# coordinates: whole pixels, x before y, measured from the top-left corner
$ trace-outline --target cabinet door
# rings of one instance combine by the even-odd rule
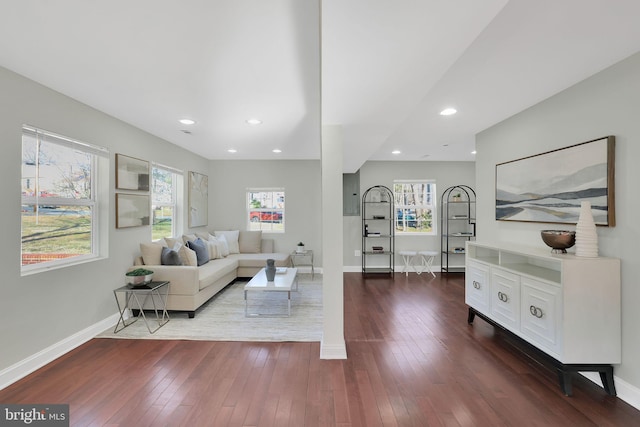
[[[559,321],[562,317],[561,308],[561,288],[553,285],[526,277],[521,277],[521,332],[524,337],[542,350],[557,358],[560,356],[562,345]]]
[[[490,301],[491,317],[496,321],[507,328],[515,332],[519,331],[520,323],[520,276],[497,268],[492,268],[491,273],[491,294]]]
[[[483,264],[477,263],[472,261],[468,261],[467,266],[467,270],[465,274],[465,303],[468,305],[485,314],[489,314],[489,298],[490,294],[489,277],[489,267]]]

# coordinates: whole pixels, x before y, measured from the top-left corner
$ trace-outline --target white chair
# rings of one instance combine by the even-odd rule
[[[417,251],[401,251],[398,253],[402,256],[404,263],[403,272],[404,272],[407,277],[408,275],[408,269],[411,268],[415,268],[412,264],[413,258],[417,255]]]
[[[419,266],[416,267],[417,274],[421,274],[422,272],[427,271],[432,274],[435,279],[436,275],[432,270],[432,266],[436,256],[439,254],[435,251],[419,251],[418,254],[421,258],[421,262]]]

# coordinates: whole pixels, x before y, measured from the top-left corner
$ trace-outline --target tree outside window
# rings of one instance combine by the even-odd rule
[[[434,202],[436,199],[436,185],[434,181],[394,181],[394,190],[395,216],[394,220],[395,228],[397,234],[407,234],[432,235],[436,234],[436,211]]]
[[[104,149],[37,129],[24,126],[22,138],[21,220],[21,264],[23,272],[35,271],[41,268],[74,263],[81,260],[98,256],[98,202],[96,194],[99,158],[108,158],[108,152]]]
[[[177,213],[179,212],[177,200],[178,200],[178,192],[181,187],[178,182],[182,179],[182,174],[168,167],[155,164],[152,167],[152,181],[151,185],[152,201],[152,240],[156,240],[177,235]]]

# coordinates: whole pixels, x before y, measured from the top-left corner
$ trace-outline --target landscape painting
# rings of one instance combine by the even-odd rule
[[[544,153],[537,155],[496,165],[496,220],[574,224],[578,221],[581,201],[590,201],[593,218],[597,225],[615,226],[614,181],[614,165],[615,137],[609,136],[603,138]]]

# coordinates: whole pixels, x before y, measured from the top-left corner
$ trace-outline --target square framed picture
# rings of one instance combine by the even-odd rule
[[[116,153],[116,189],[143,191],[149,191],[150,175],[150,165],[148,161],[143,160]]]
[[[150,195],[138,194],[116,193],[116,229],[151,225],[150,224]]]

